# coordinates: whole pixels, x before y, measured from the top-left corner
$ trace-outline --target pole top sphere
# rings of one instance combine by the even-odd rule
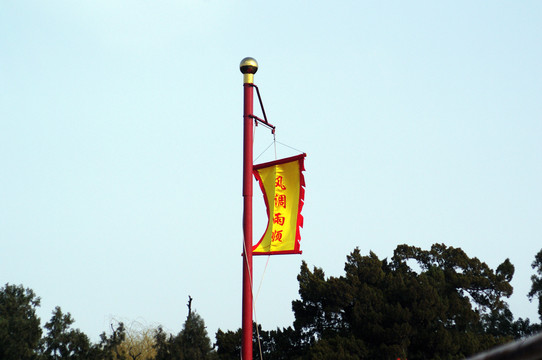
[[[256,60],[254,58],[250,57],[246,57],[241,61],[240,66],[240,70],[244,75],[244,83],[253,83],[254,74],[257,72],[258,68],[258,64]]]
[[[240,66],[240,71],[244,74],[254,74],[257,72],[258,68],[258,64],[256,60],[254,58],[250,57],[246,57],[241,61]]]

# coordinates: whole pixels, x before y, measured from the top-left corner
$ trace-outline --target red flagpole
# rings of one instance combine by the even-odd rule
[[[252,176],[253,166],[253,117],[253,83],[254,75],[258,69],[258,65],[255,59],[248,57],[242,60],[240,64],[240,69],[243,74],[244,98],[244,103],[243,120],[244,124],[243,137],[243,232],[244,236],[243,257],[243,286],[242,309],[242,349],[241,356],[242,360],[252,360],[252,340],[253,328],[252,313],[253,309],[252,282],[252,210],[253,184]]]

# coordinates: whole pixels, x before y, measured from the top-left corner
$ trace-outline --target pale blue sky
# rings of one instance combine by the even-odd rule
[[[405,243],[426,248],[437,242],[460,248],[495,267],[508,256],[517,269],[512,283],[516,291],[509,302],[515,316],[537,320],[536,305],[527,300],[534,256],[542,247],[542,66],[542,3],[535,1],[345,1],[253,2],[208,0],[204,1],[28,1],[0,1],[0,285],[7,282],[29,286],[43,299],[40,315],[44,324],[56,304],[72,314],[78,327],[95,340],[113,318],[159,325],[176,334],[184,323],[188,294],[194,298],[193,306],[205,320],[212,340],[217,329],[236,330],[241,323],[241,267],[242,77],[238,67],[242,57],[254,56],[261,66],[254,80],[260,89],[269,120],[277,127],[277,140],[307,153],[305,227],[302,231],[302,255],[271,257],[257,301],[257,319],[266,330],[292,325],[291,301],[298,297],[297,275],[302,260],[323,268],[327,275],[341,276],[346,256],[357,246],[365,255],[372,249],[380,258],[391,257],[396,245]],[[262,201],[255,197],[255,241],[266,228]],[[256,130],[255,157],[273,141],[270,133],[261,126]],[[268,258],[254,258],[256,288]],[[278,144],[278,157],[293,155],[295,151]],[[275,158],[269,149],[258,162]]]

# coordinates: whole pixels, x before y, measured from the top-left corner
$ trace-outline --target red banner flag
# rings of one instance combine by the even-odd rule
[[[304,202],[304,190],[305,184],[303,175],[305,154],[295,156],[253,166],[253,173],[258,182],[263,193],[268,215],[268,223],[266,231],[259,242],[253,246],[253,255],[294,254],[301,254],[300,245],[300,229],[303,225],[303,219],[301,212]]]

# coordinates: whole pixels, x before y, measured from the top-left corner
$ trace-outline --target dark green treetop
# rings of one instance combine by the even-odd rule
[[[26,289],[21,285],[18,286],[7,284],[2,288],[0,288],[0,359],[7,360],[25,360],[36,359],[37,355],[37,351],[42,332],[40,325],[40,320],[36,314],[36,309],[40,304],[40,298],[36,296],[32,290]]]
[[[155,335],[155,346],[157,353],[156,360],[167,360],[171,359],[186,360],[208,360],[216,358],[216,352],[214,352],[202,317],[191,309],[192,298],[189,296],[188,310],[188,314],[182,330],[175,336],[167,335],[160,326]]]
[[[86,360],[92,357],[91,354],[95,351],[92,347],[89,338],[78,329],[70,329],[74,321],[70,313],[64,314],[58,305],[53,312],[51,320],[44,325],[47,330],[47,335],[41,340],[42,360],[56,360],[60,359],[81,360]]]
[[[344,276],[326,278],[322,269],[315,268],[312,272],[304,261],[298,278],[301,299],[293,302],[295,318],[294,326],[310,358],[348,359],[355,355],[361,359],[368,358],[395,359],[399,358],[424,359],[458,359],[489,348],[512,338],[513,320],[505,300],[514,291],[510,284],[514,271],[513,265],[506,259],[495,271],[476,258],[469,258],[461,249],[434,244],[429,251],[403,244],[397,247],[390,261],[380,259],[373,253],[363,257],[357,248],[347,258]]]
[[[538,297],[538,312],[541,322],[542,320],[542,248],[536,255],[534,260],[532,264],[532,268],[536,270],[536,274],[532,275],[531,279],[532,281],[532,286],[528,296],[531,301],[534,297]]]

